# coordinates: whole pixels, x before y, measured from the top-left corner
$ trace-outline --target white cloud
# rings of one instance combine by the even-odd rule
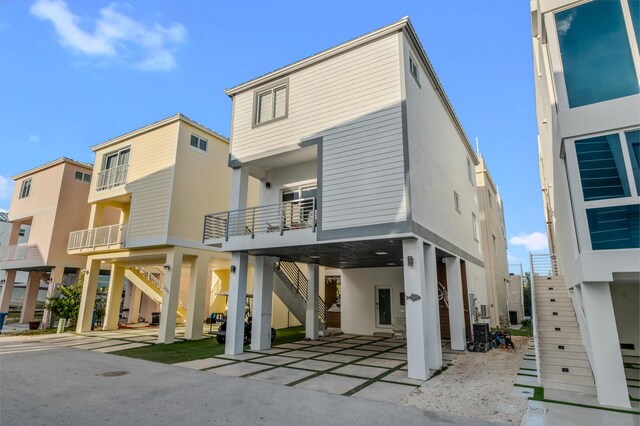
[[[509,243],[513,245],[521,245],[526,247],[530,251],[537,251],[542,250],[548,248],[548,243],[546,235],[542,233],[538,232],[534,232],[529,234],[520,234],[516,236],[512,236],[509,240]]]
[[[0,174],[0,200],[9,200],[11,197],[13,189],[13,182],[9,177],[1,176]]]
[[[100,10],[100,16],[95,22],[95,27],[92,32],[87,31],[81,27],[82,19],[70,11],[65,1],[61,0],[39,0],[31,6],[31,14],[42,20],[48,20],[53,24],[60,39],[61,44],[78,53],[110,60],[119,60],[129,64],[138,69],[148,71],[164,71],[172,69],[176,66],[174,54],[177,46],[186,40],[186,29],[181,23],[174,23],[166,27],[156,23],[149,26],[135,20],[117,10],[119,6],[112,4]]]
[[[521,262],[519,258],[515,256],[510,253],[507,253],[507,258],[509,263],[519,263]]]
[[[34,134],[30,134],[28,138],[28,142],[32,143],[36,143],[40,141],[40,137],[39,136]]]
[[[556,24],[558,35],[563,36],[568,32],[576,15],[576,11],[572,10],[569,14],[567,14],[565,18],[558,20]]]

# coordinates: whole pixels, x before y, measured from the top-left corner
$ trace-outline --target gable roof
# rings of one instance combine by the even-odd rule
[[[56,166],[60,164],[67,163],[90,170],[93,170],[93,165],[88,163],[82,162],[65,157],[60,158],[52,161],[28,170],[20,173],[12,177],[13,180],[17,180],[27,176],[46,169],[52,167]]]

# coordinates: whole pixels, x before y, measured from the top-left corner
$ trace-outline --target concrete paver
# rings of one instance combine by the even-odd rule
[[[367,380],[328,374],[325,374],[320,376],[314,377],[308,380],[294,386],[297,387],[310,390],[314,390],[326,393],[337,394],[343,394],[356,387],[365,383]]]
[[[347,365],[343,367],[333,370],[334,373],[365,378],[373,378],[379,375],[388,371],[386,368],[373,367],[367,366],[357,365]]]
[[[173,364],[173,365],[192,369],[199,370],[225,365],[235,362],[231,360],[227,360],[220,358],[206,358],[202,359]]]
[[[417,388],[413,386],[381,382],[376,382],[355,393],[353,396],[379,402],[392,403],[397,403]]]
[[[323,361],[312,359],[313,360],[308,359],[300,361],[290,365],[290,367],[312,370],[317,371],[325,371],[336,367],[340,365],[340,364],[333,362]]]
[[[245,362],[238,362],[231,364],[225,365],[211,369],[212,370],[205,370],[217,374],[227,376],[237,377],[266,370],[273,368],[268,365],[264,365],[256,364]]]
[[[262,372],[250,376],[247,378],[254,380],[259,380],[281,385],[286,385],[300,380],[313,375],[315,373],[311,371],[307,371],[284,367],[280,367],[278,368]]]

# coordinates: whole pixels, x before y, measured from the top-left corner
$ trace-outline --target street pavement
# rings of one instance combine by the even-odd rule
[[[102,353],[52,345],[33,339],[13,341],[0,338],[0,425],[164,425],[180,423],[187,425],[198,424],[223,425],[311,425],[334,424],[357,425],[487,425],[492,423],[444,414],[290,387],[232,377]]]

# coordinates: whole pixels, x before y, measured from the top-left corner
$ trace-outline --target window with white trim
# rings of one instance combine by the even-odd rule
[[[90,183],[91,181],[91,174],[82,172],[83,171],[75,171],[75,180],[78,181],[86,183]]]
[[[455,210],[459,213],[461,212],[460,210],[460,206],[459,197],[458,193],[454,191],[454,206]]]
[[[288,111],[288,84],[284,82],[268,89],[256,93],[255,98],[254,125],[258,125],[278,119],[286,118]]]
[[[472,164],[470,159],[467,156],[467,168],[468,178],[471,183],[475,186],[474,176]]]
[[[30,178],[23,181],[21,187],[20,193],[19,195],[19,199],[27,198],[29,196],[32,180],[31,178]]]
[[[196,135],[192,134],[190,140],[190,146],[196,149],[200,150],[204,152],[207,152],[208,146],[208,141],[205,139]]]
[[[419,68],[417,64],[413,59],[412,57],[409,57],[409,67],[410,73],[418,84],[420,87],[420,77]]]

